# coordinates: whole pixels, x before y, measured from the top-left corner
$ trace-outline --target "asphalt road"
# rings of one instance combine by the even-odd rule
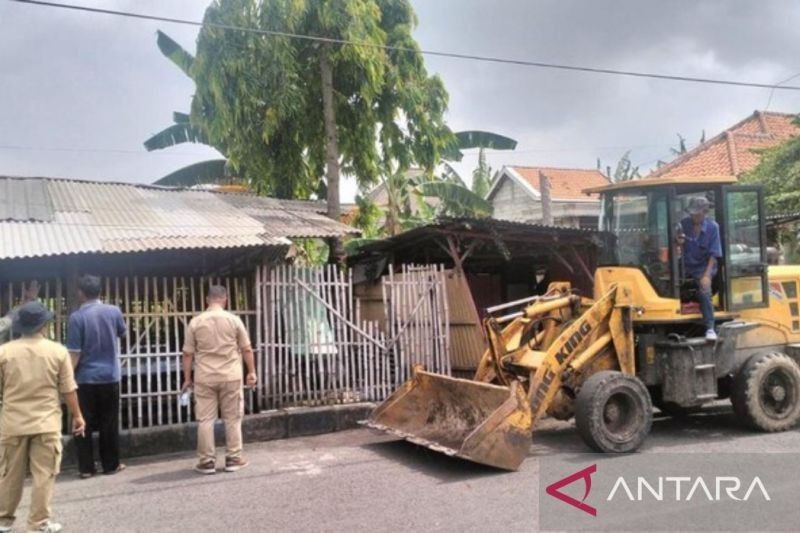
[[[79,480],[73,470],[61,473],[53,504],[55,516],[70,531],[92,532],[123,531],[220,531],[225,532],[254,531],[535,531],[538,527],[538,475],[540,458],[583,453],[587,451],[571,424],[545,420],[534,436],[530,454],[518,473],[505,473],[447,457],[364,430],[246,445],[246,454],[253,465],[237,473],[202,477],[190,471],[194,458],[189,454],[153,457],[130,462],[128,470],[116,476]],[[739,428],[728,406],[720,406],[682,421],[658,417],[642,453],[793,452],[800,449],[800,430],[777,434],[755,434]],[[21,508],[22,519],[28,507]]]

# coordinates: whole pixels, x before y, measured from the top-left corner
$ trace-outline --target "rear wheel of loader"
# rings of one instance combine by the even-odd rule
[[[621,453],[634,451],[639,447],[649,432],[652,424],[652,404],[646,387],[638,378],[615,371],[601,371],[588,378],[579,391],[576,402],[575,421],[580,435],[589,446],[597,451]]]
[[[738,372],[734,381],[731,400],[735,413],[751,428],[770,432],[783,431],[792,428],[800,418],[800,369],[793,359],[782,353],[774,353],[752,355]]]

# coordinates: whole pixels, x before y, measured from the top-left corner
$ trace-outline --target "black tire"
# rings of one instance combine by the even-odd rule
[[[731,396],[731,401],[736,414],[749,428],[769,432],[785,431],[795,426],[800,418],[800,368],[795,361],[783,353],[776,352],[751,356],[740,369],[735,378]]]
[[[588,446],[597,451],[615,453],[623,453],[635,451],[642,443],[648,434],[652,424],[652,404],[646,387],[638,378],[615,371],[601,371],[588,378],[579,391],[576,401],[575,421],[579,433]]]

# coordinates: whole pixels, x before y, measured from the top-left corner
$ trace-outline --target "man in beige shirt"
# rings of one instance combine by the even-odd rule
[[[207,311],[192,319],[186,330],[183,352],[184,392],[194,385],[196,413],[198,421],[198,463],[195,467],[196,471],[203,474],[216,474],[216,457],[214,437],[214,424],[219,411],[225,425],[226,447],[225,472],[234,472],[249,464],[242,456],[242,438],[241,425],[244,412],[244,403],[242,387],[242,359],[247,368],[246,384],[253,387],[257,382],[253,353],[246,328],[238,317],[226,311],[227,291],[223,286],[210,286],[207,298]],[[194,380],[192,380],[192,368],[194,362]]]
[[[21,338],[0,346],[0,397],[3,401],[0,416],[0,532],[10,532],[15,520],[15,513],[21,500],[26,473],[29,467],[33,478],[28,526],[31,531],[56,532],[62,529],[61,525],[50,521],[51,513],[50,505],[56,476],[59,472],[61,459],[61,405],[59,393],[62,394],[73,417],[73,434],[83,435],[85,424],[78,403],[70,356],[65,347],[44,337],[53,314],[38,302],[31,302],[19,307],[14,319],[14,330],[22,334]]]

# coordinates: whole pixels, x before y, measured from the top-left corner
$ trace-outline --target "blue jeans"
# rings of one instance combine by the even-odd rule
[[[697,293],[697,297],[699,302],[704,322],[707,329],[714,329],[714,310],[712,302],[712,295],[711,290],[707,291],[700,288]]]

